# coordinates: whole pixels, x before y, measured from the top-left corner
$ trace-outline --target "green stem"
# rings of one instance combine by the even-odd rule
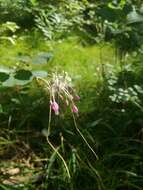
[[[64,165],[67,172],[68,177],[70,180],[71,177],[68,167],[64,159],[60,153],[58,151],[49,140],[48,136],[47,139],[47,141],[50,146],[54,151],[55,153],[56,151],[56,153],[63,162]]]
[[[59,157],[63,162],[64,165],[67,172],[68,177],[70,180],[71,177],[68,167],[64,159],[60,153],[58,152],[58,148],[57,150],[51,142],[50,142],[49,138],[51,126],[51,108],[50,106],[49,116],[48,129],[48,131],[47,138],[46,138],[49,145],[53,150]]]
[[[92,152],[96,158],[98,161],[99,159],[97,155],[93,149],[89,144],[79,129],[77,125],[76,120],[74,115],[73,113],[73,118],[75,127],[78,132],[88,147]]]

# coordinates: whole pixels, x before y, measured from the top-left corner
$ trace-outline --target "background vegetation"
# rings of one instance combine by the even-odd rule
[[[5,190],[32,190],[36,189],[43,190],[123,190],[143,190],[143,73],[143,68],[142,64],[143,58],[143,5],[141,0],[136,1],[132,0],[110,0],[106,1],[102,0],[98,1],[86,0],[59,0],[55,1],[51,0],[0,0],[0,97],[0,189]],[[75,101],[79,111],[78,115],[73,115],[69,109],[65,109],[63,104],[58,101],[63,111],[57,116],[52,113],[51,128],[50,134],[47,135],[50,108],[49,99],[49,95],[45,90],[43,83],[38,83],[37,78],[41,78],[48,81],[52,73],[62,73],[64,69],[72,78],[73,87],[77,92],[80,97],[80,101]],[[47,140],[50,139],[50,141],[55,148],[53,150]],[[65,164],[68,168],[70,175],[68,175]],[[64,162],[57,153],[58,152],[63,158]]]

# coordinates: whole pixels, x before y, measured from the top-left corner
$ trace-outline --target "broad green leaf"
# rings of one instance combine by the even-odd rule
[[[130,12],[127,16],[127,24],[131,24],[136,23],[143,22],[143,16],[139,14],[134,10],[135,11]]]
[[[2,86],[8,87],[12,87],[16,85],[15,83],[15,79],[11,76],[10,78],[9,76],[9,79],[2,83]]]
[[[4,72],[0,72],[0,82],[4,82],[5,81],[9,78],[9,74],[8,74]]]
[[[0,72],[7,73],[5,74],[10,74],[13,70],[9,68],[4,66],[0,66]]]
[[[44,77],[42,78],[47,77],[47,75],[48,75],[46,71],[34,71],[32,72],[33,76],[38,77]]]
[[[29,83],[30,81],[31,83],[31,79],[29,80],[19,80],[15,78],[12,76],[10,77],[9,78],[9,79],[2,83],[2,86],[7,87],[11,87],[25,85]]]
[[[32,63],[35,64],[47,64],[48,62],[49,61],[50,61],[53,56],[53,54],[48,52],[41,52],[41,53],[34,57],[33,56]]]
[[[35,64],[47,64],[47,60],[45,58],[41,57],[36,57],[32,59],[32,63]]]
[[[28,70],[20,69],[22,70],[18,70],[15,74],[14,78],[16,79],[23,80],[29,80],[31,78],[32,74],[32,72]]]

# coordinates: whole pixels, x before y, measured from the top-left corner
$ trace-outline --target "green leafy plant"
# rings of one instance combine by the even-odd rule
[[[84,9],[84,5],[81,3],[77,1],[73,1],[71,2],[64,2],[56,6],[51,4],[46,7],[46,9],[40,9],[39,8],[38,13],[35,17],[35,21],[37,26],[47,39],[52,40],[56,39],[60,39],[64,37],[66,37],[70,35],[77,29],[79,29],[82,24],[83,20],[83,16],[82,13]]]
[[[15,44],[15,40],[16,36],[15,33],[19,28],[19,27],[16,23],[12,22],[7,22],[0,25],[0,40],[6,40],[10,41],[14,46]]]

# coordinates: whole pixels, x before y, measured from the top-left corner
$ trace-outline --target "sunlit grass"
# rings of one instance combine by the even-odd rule
[[[67,72],[71,75],[78,90],[83,99],[80,108],[81,112],[85,113],[90,110],[94,109],[93,103],[94,95],[92,91],[96,88],[96,84],[101,78],[101,64],[109,64],[115,65],[115,58],[114,47],[110,44],[104,44],[104,46],[98,45],[87,46],[83,46],[78,39],[73,37],[62,41],[54,42],[49,42],[40,37],[36,35],[27,36],[23,36],[18,39],[15,45],[5,42],[0,45],[1,65],[4,65],[12,67],[19,63],[15,59],[16,56],[21,55],[32,57],[37,56],[41,52],[49,52],[53,54],[53,58],[46,64],[41,63],[37,64],[30,63],[30,68],[36,70],[36,69],[40,70],[44,70],[48,72],[57,71],[61,71],[63,70]],[[90,94],[93,96],[89,98]]]
[[[95,76],[99,74],[98,72],[101,62],[105,64],[107,63],[114,64],[115,60],[114,49],[111,45],[107,44],[104,45],[104,48],[101,50],[100,45],[89,46],[83,47],[81,43],[79,43],[77,39],[73,38],[59,42],[46,42],[48,41],[41,39],[43,38],[29,37],[25,37],[23,36],[17,40],[16,45],[13,45],[8,42],[5,42],[1,43],[0,48],[1,65],[11,66],[15,66],[18,61],[14,58],[19,55],[30,56],[30,57],[38,55],[41,52],[50,52],[53,54],[53,58],[46,64],[41,63],[39,64],[34,64],[30,63],[30,66],[34,69],[44,69],[48,71],[51,70],[64,70],[68,72],[76,78],[83,79],[86,81],[90,81],[92,82],[96,80]],[[101,56],[101,52],[102,50],[102,58]]]

